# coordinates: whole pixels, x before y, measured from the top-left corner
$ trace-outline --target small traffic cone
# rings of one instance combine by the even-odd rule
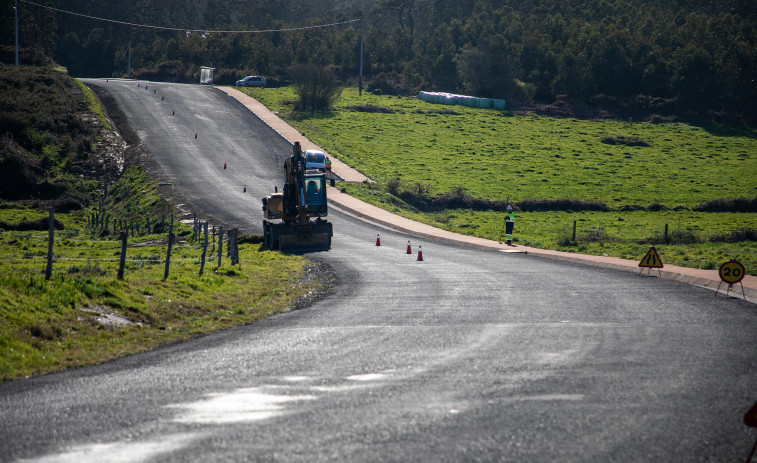
[[[176,115],[175,114],[175,110],[172,110],[172,116]]]
[[[422,254],[422,247],[420,246],[419,245],[419,249],[417,257],[417,261],[422,261],[424,260]]]
[[[380,242],[380,235],[378,234],[377,233],[376,246],[380,246],[381,245]]]
[[[142,84],[138,83],[138,87],[141,87],[141,85]]]
[[[197,133],[195,133],[194,138],[197,139],[197,135],[198,137]]]
[[[227,164],[225,162],[224,164],[224,168],[223,166],[224,170],[227,168]]]
[[[244,185],[243,192],[244,193],[246,193],[246,185]]]
[[[408,241],[406,254],[412,254],[411,245],[409,239]]]
[[[162,96],[161,99],[162,102],[164,100],[164,96]]]
[[[157,92],[156,88],[154,91],[154,94],[158,93]]]

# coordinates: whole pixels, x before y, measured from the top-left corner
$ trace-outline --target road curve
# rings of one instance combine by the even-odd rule
[[[570,462],[643,461],[744,461],[757,435],[742,424],[742,415],[755,401],[757,313],[748,301],[714,297],[711,291],[673,281],[516,254],[459,247],[430,240],[421,241],[335,210],[333,249],[309,256],[332,266],[339,281],[331,295],[308,308],[276,316],[267,320],[95,366],[0,384],[0,461],[263,461],[443,461],[566,461]],[[281,183],[281,164],[290,146],[234,100],[210,87],[111,80],[86,82],[104,88],[120,103],[161,175],[192,210],[228,225],[258,232],[262,218],[259,198]],[[424,261],[417,261],[418,244],[423,246]],[[415,254],[404,253],[409,238]],[[375,246],[376,233],[381,233],[382,246]]]

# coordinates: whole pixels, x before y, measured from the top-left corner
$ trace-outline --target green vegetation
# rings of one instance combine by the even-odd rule
[[[239,246],[240,265],[231,266],[226,256],[218,268],[216,244],[212,243],[209,247],[203,276],[199,276],[202,249],[199,239],[192,240],[191,227],[176,223],[177,241],[173,248],[169,278],[163,281],[168,233],[152,234],[129,238],[124,281],[116,278],[122,248],[117,236],[99,227],[89,227],[85,212],[56,214],[53,275],[49,282],[44,279],[47,250],[47,211],[12,203],[2,203],[0,207],[0,381],[99,362],[122,355],[143,351],[168,341],[183,340],[192,336],[257,320],[292,307],[300,296],[325,289],[323,283],[299,281],[307,264],[304,258],[266,251],[258,244],[248,242]],[[158,216],[172,210],[157,196],[155,184],[136,166],[132,166],[112,187],[105,205],[114,218],[152,218],[155,225]],[[107,314],[131,321],[125,326],[104,322]]]
[[[561,119],[524,114],[428,104],[416,99],[359,94],[355,89],[346,89],[335,111],[312,114],[291,109],[292,89],[245,89],[330,153],[374,179],[377,184],[343,185],[344,191],[396,213],[449,230],[496,240],[502,229],[502,211],[508,200],[519,209],[516,230],[519,244],[640,260],[651,244],[656,245],[665,263],[692,267],[713,268],[732,257],[740,260],[751,274],[757,274],[757,258],[754,254],[757,192],[757,133],[752,129],[736,130],[723,126],[698,127],[679,123],[631,123],[613,120]],[[669,224],[668,244],[664,244],[664,225]],[[576,240],[572,235],[573,221],[577,221]],[[706,212],[718,205],[720,212]],[[463,204],[461,208],[444,205]]]
[[[198,276],[201,251],[197,242],[189,242],[181,236],[190,234],[184,229],[179,231],[179,242],[174,246],[170,276],[163,282],[166,235],[149,235],[130,240],[124,281],[116,278],[121,242],[88,235],[81,227],[83,222],[69,217],[63,220],[75,222],[57,233],[54,252],[53,278],[44,281],[45,256],[47,252],[47,232],[29,231],[0,231],[0,381],[95,363],[119,356],[146,350],[168,341],[183,340],[195,335],[254,321],[289,308],[299,296],[323,288],[317,283],[296,283],[295,278],[303,273],[304,259],[263,250],[259,244],[244,244],[239,247],[240,265],[230,266],[226,257],[221,267],[216,267],[215,253],[210,252],[203,276]],[[13,206],[0,210],[1,220],[42,216],[41,212]],[[125,326],[103,322],[107,313],[131,321]]]
[[[22,45],[26,48],[21,60],[39,59],[39,48],[67,68],[71,75],[85,77],[127,77],[130,56],[133,77],[150,80],[198,82],[201,65],[216,67],[216,83],[231,84],[246,74],[263,74],[273,86],[292,77],[286,72],[295,64],[313,64],[334,70],[339,79],[355,86],[359,70],[361,29],[365,31],[363,71],[368,91],[407,95],[422,90],[441,90],[509,100],[507,104],[551,104],[557,100],[636,117],[757,120],[757,88],[752,80],[757,73],[757,3],[751,0],[649,0],[645,1],[541,0],[496,1],[492,0],[276,0],[216,0],[187,7],[182,0],[129,0],[116,3],[68,0],[65,10],[97,17],[180,29],[171,31],[123,26],[57,12],[31,4],[19,5]],[[14,25],[13,1],[0,5],[0,62],[13,63]],[[184,33],[183,28],[198,30],[294,30],[261,34]],[[340,22],[337,26],[304,29]]]
[[[215,330],[250,322],[295,306],[300,298],[324,291],[325,283],[304,280],[305,259],[262,250],[255,237],[243,237],[239,250],[240,265],[231,266],[226,256],[218,267],[216,243],[209,247],[203,275],[199,276],[202,248],[190,228],[177,222],[169,276],[164,280],[168,225],[156,227],[175,212],[158,194],[158,186],[139,166],[124,158],[123,143],[116,137],[95,95],[80,83],[53,69],[21,67],[0,69],[0,206],[0,381],[99,362]],[[122,249],[113,224],[141,224],[128,240],[124,280],[116,278]],[[54,260],[51,279],[45,280],[49,206],[55,210]],[[150,234],[145,233],[150,219]]]
[[[113,153],[113,147],[104,141],[111,133],[109,125],[94,95],[85,86],[64,74],[49,68],[20,66],[0,68],[0,136],[0,198],[30,202],[46,202],[53,205],[59,210],[74,210],[84,208],[92,199],[101,185],[111,183],[118,174],[120,165]]]

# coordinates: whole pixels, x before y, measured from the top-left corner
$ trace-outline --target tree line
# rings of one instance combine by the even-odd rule
[[[364,73],[367,90],[409,95],[420,90],[449,91],[493,98],[503,98],[516,105],[561,101],[632,115],[682,116],[724,120],[757,121],[757,3],[751,0],[429,0],[249,0],[198,0],[191,2],[175,0],[128,0],[121,2],[71,1],[38,0],[40,4],[126,22],[190,29],[227,30],[281,30],[363,19],[365,32]],[[129,44],[131,40],[131,66],[135,77],[196,82],[200,66],[215,66],[219,83],[232,83],[244,74],[264,74],[273,82],[289,79],[287,71],[299,63],[330,68],[343,83],[357,84],[361,23],[353,22],[331,27],[279,32],[224,34],[149,29],[73,16],[20,2],[22,46],[41,48],[76,76],[123,77],[128,72]],[[1,60],[9,63],[8,46],[13,45],[13,0],[4,0],[1,43],[5,45]]]

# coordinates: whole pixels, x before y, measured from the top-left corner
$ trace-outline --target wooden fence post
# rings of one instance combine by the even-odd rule
[[[117,277],[118,280],[123,280],[126,256],[127,244],[128,233],[125,231],[121,231],[121,252],[118,272]]]
[[[669,228],[668,224],[665,224],[664,235],[664,243],[667,244],[669,243],[669,238],[668,231],[669,233]]]
[[[230,241],[231,247],[230,252],[231,264],[234,265],[238,264],[237,241],[238,232],[238,228],[231,229],[230,237]]]
[[[223,227],[219,227],[218,244],[218,267],[222,266],[221,265],[223,249]]]
[[[572,237],[572,241],[576,242],[576,227],[577,221],[574,220],[573,226]]]
[[[202,254],[201,259],[201,266],[200,270],[199,275],[202,276],[204,269],[208,244],[208,226],[207,222],[203,225],[204,231],[204,242]]]
[[[168,243],[166,259],[164,275],[164,282],[168,278],[170,265],[170,257],[173,243],[174,239],[173,228],[171,225],[168,238]]]
[[[48,249],[47,262],[45,274],[45,280],[50,280],[52,272],[53,249],[54,229],[54,209],[49,207],[49,226]]]
[[[237,264],[241,263],[239,262],[238,243],[239,231],[238,227],[235,232],[235,238],[234,242],[235,250],[235,258],[236,264]]]

